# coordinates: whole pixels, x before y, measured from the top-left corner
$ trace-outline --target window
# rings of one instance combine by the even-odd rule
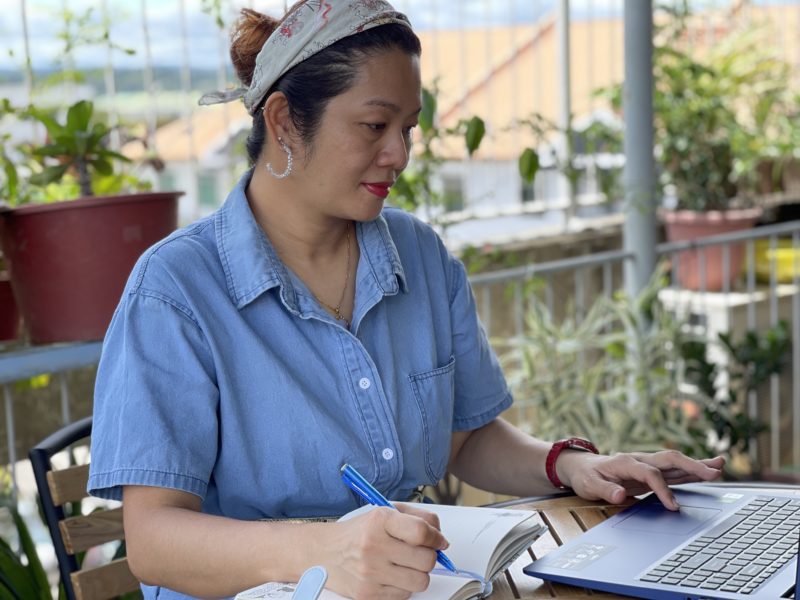
[[[536,195],[533,181],[530,183],[523,179],[522,181],[521,192],[522,203],[532,202],[536,199]]]
[[[158,180],[157,184],[158,190],[163,191],[172,191],[177,189],[177,179],[174,173],[166,169],[158,174]]]
[[[463,183],[460,177],[452,175],[444,175],[442,178],[442,187],[443,209],[447,212],[463,210],[465,206],[463,188]]]
[[[216,183],[217,179],[216,174],[212,173],[198,173],[198,203],[200,207],[209,208],[216,208],[221,203],[217,193],[217,187]]]

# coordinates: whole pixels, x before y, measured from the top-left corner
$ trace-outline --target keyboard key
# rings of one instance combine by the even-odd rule
[[[693,540],[642,577],[641,581],[654,582],[712,590],[750,594],[797,554],[797,538],[800,533],[800,500],[760,497],[753,500],[700,537]]]

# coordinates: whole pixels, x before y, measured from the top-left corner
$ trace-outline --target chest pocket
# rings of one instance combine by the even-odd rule
[[[438,482],[444,475],[449,457],[454,405],[454,386],[455,358],[451,357],[446,365],[434,370],[410,375],[409,380],[419,413],[423,437],[425,466],[431,484]]]

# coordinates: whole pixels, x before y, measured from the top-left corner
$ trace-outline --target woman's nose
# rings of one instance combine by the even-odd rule
[[[410,140],[403,131],[387,137],[386,144],[381,150],[378,156],[378,162],[379,166],[390,166],[398,172],[403,170],[408,163],[409,159]]]

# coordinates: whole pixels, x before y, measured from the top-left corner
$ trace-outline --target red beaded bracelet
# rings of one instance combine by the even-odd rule
[[[595,445],[591,442],[585,439],[576,437],[573,437],[557,441],[553,444],[546,457],[546,473],[549,480],[556,488],[562,489],[566,489],[566,487],[559,478],[556,471],[556,462],[562,450],[567,449],[576,449],[588,451],[598,455],[599,452]]]

